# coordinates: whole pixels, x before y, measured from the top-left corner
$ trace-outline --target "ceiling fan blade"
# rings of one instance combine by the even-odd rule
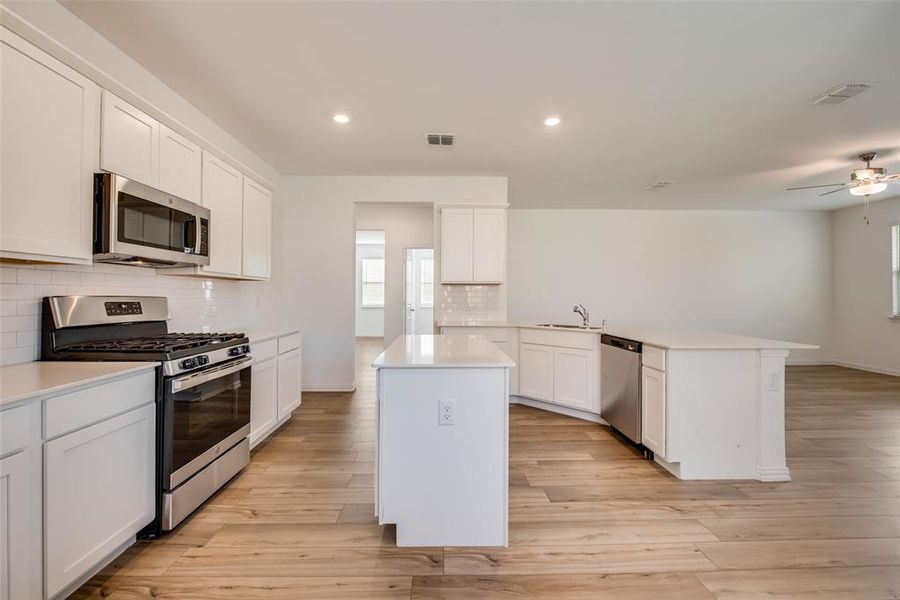
[[[885,182],[885,181],[889,182],[893,181],[900,180],[900,173],[896,173],[898,174],[893,174],[884,176],[880,178],[879,177],[879,181]]]
[[[786,191],[800,190],[817,188],[828,187],[842,186],[848,185],[845,183],[838,183],[834,184],[828,184],[808,186],[786,188]]]
[[[838,192],[843,191],[843,188],[839,188],[834,190],[833,190],[819,194],[820,197]]]

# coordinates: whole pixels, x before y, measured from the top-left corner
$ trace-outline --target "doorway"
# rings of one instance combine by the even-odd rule
[[[415,335],[432,334],[434,329],[434,248],[405,248],[404,253],[404,334]]]

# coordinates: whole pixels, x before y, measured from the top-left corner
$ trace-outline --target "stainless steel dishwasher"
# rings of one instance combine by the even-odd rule
[[[601,417],[620,433],[636,444],[641,444],[641,373],[642,343],[624,338],[603,334],[601,340]]]

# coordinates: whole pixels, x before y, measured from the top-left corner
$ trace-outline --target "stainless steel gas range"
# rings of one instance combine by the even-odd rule
[[[123,361],[159,361],[157,395],[157,520],[143,533],[154,535],[174,528],[249,462],[249,443],[252,360],[248,338],[242,333],[168,333],[168,305],[165,297],[85,296],[58,296],[43,298],[42,327],[42,359],[47,360]]]

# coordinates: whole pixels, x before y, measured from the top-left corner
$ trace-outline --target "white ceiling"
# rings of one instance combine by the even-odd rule
[[[348,175],[508,175],[513,207],[738,208],[833,208],[859,202],[845,191],[819,199],[817,190],[784,193],[783,187],[845,181],[859,152],[878,149],[889,172],[900,171],[900,2],[330,2],[76,1],[63,4],[285,174]],[[877,82],[875,88],[839,106],[812,106],[808,100],[838,83]],[[422,135],[428,131],[456,133],[456,148],[426,148]],[[676,181],[670,188],[649,192],[645,187],[657,178]],[[553,130],[541,124],[549,114],[560,114],[564,122]],[[330,117],[339,110],[352,116],[350,125],[338,126]]]

